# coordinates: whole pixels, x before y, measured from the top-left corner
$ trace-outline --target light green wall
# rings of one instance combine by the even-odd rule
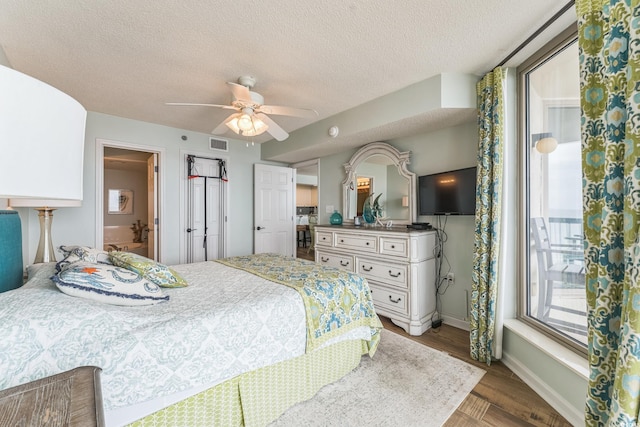
[[[401,151],[411,151],[410,170],[419,176],[443,171],[475,166],[477,162],[477,126],[476,121],[415,136],[386,141]],[[547,355],[541,353],[539,349],[529,342],[504,328],[505,355],[518,364],[525,367],[538,383],[550,390],[550,395],[559,396],[569,405],[570,413],[566,413],[568,418],[583,411],[586,380]],[[449,264],[455,275],[455,283],[442,295],[440,308],[446,319],[457,320],[465,324],[468,320],[467,299],[470,294],[474,239],[474,216],[449,216],[445,228],[447,237],[444,252],[446,258],[443,268],[446,273]],[[515,317],[517,302],[516,298],[518,282],[516,275],[516,246],[517,232],[515,218],[517,202],[517,180],[513,175],[516,171],[515,80],[512,69],[509,81],[506,136],[510,142],[506,148],[506,168],[512,177],[505,185],[505,197],[509,199],[503,213],[507,226],[507,261],[503,267],[504,293],[504,312],[506,319]],[[332,205],[341,210],[342,193],[341,184],[344,177],[344,163],[348,162],[356,150],[349,150],[345,152],[321,158],[321,174],[320,223],[328,222],[325,206]],[[435,217],[419,216],[418,220],[438,225]]]
[[[165,190],[164,213],[164,234],[161,238],[161,262],[174,265],[179,262],[179,240],[183,237],[178,225],[181,207],[179,203],[180,179],[180,150],[193,150],[199,152],[210,152],[213,157],[228,157],[228,181],[229,203],[228,210],[229,226],[229,255],[253,253],[253,163],[269,163],[260,161],[260,145],[246,147],[245,141],[230,140],[228,152],[214,151],[208,149],[209,135],[97,113],[89,112],[86,126],[84,168],[84,196],[82,207],[60,209],[55,212],[52,230],[52,238],[55,246],[66,244],[77,244],[95,246],[96,212],[95,190],[96,182],[95,153],[96,139],[102,139],[163,148],[165,152],[164,170],[161,175]],[[39,237],[39,225],[37,214],[31,209],[19,209],[23,222],[25,241],[25,262],[31,262],[35,256]],[[180,139],[183,135],[187,136],[187,142]]]
[[[476,165],[477,138],[475,121],[465,124],[415,136],[387,141],[400,151],[411,151],[409,170],[419,175],[427,174]],[[471,291],[471,272],[473,245],[474,216],[450,216],[447,221],[445,230],[448,237],[444,253],[447,261],[456,276],[456,282],[442,297],[442,314],[461,320],[467,320],[466,291]],[[319,223],[328,223],[329,214],[325,213],[325,206],[332,205],[337,209],[342,209],[342,184],[345,174],[343,164],[349,161],[356,149],[321,158],[320,167],[320,181],[321,194],[319,204]],[[430,222],[436,226],[436,219],[432,217],[419,217],[420,221]]]
[[[584,377],[572,371],[516,333],[506,327],[503,342],[505,357],[514,362],[508,364],[523,378],[533,374],[533,380],[548,390],[540,390],[540,394],[547,394],[546,398],[554,400],[550,404],[562,412],[566,419],[576,425],[583,420],[582,415],[585,407],[587,387],[588,383]],[[517,372],[520,366],[523,372]],[[531,388],[538,388],[533,383]]]
[[[473,121],[461,125],[443,129],[420,135],[388,141],[401,151],[411,151],[411,162],[408,168],[418,176],[475,166],[477,162],[477,124]],[[474,216],[449,216],[445,217],[419,216],[417,221],[428,222],[437,227],[440,219],[440,228],[444,227],[447,238],[444,247],[443,274],[450,270],[455,274],[455,284],[449,287],[441,298],[440,310],[443,316],[464,321],[468,320],[467,305],[467,292],[471,292],[471,279],[474,227]]]

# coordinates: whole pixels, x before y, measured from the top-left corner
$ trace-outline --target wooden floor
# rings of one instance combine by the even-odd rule
[[[379,316],[385,328],[428,346],[446,352],[452,356],[484,369],[486,373],[481,380],[444,425],[446,427],[479,426],[537,426],[572,427],[569,423],[517,376],[498,360],[489,366],[470,359],[469,335],[467,331],[444,324],[439,328],[429,330],[420,336],[410,336],[401,328],[393,324],[388,318]],[[307,252],[307,248],[298,247],[297,258],[314,260],[314,250]]]
[[[314,250],[308,250],[308,247],[299,247],[301,246],[297,247],[297,253],[296,257],[313,261],[315,260],[314,254]]]
[[[474,426],[572,426],[538,395],[504,365],[500,361],[492,362],[491,366],[474,361],[469,357],[469,332],[444,324],[440,328],[427,330],[422,336],[413,337],[409,335],[401,328],[395,325],[387,318],[380,316],[382,322],[385,328],[428,346],[448,353],[452,356],[479,367],[487,371],[481,380],[444,425],[446,427]]]

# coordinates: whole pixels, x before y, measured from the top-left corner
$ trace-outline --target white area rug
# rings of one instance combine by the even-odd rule
[[[450,416],[484,375],[484,370],[454,358],[443,352],[435,350],[389,331],[383,329],[380,345],[373,359],[365,355],[357,368],[338,382],[325,386],[312,399],[293,406],[271,425],[272,427],[311,426],[441,426]]]

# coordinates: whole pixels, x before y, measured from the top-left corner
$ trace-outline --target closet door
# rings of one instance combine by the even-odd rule
[[[219,166],[217,160],[195,158],[192,173],[193,177],[189,178],[188,205],[187,251],[187,262],[190,263],[216,259],[224,257],[224,183],[219,179],[214,177],[219,176]]]

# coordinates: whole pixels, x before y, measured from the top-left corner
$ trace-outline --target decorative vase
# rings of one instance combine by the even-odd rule
[[[370,204],[366,203],[363,207],[363,217],[364,221],[368,224],[373,224],[375,221],[375,217],[373,213],[373,211]]]
[[[330,224],[333,225],[341,225],[343,220],[342,215],[336,210],[330,217]]]

